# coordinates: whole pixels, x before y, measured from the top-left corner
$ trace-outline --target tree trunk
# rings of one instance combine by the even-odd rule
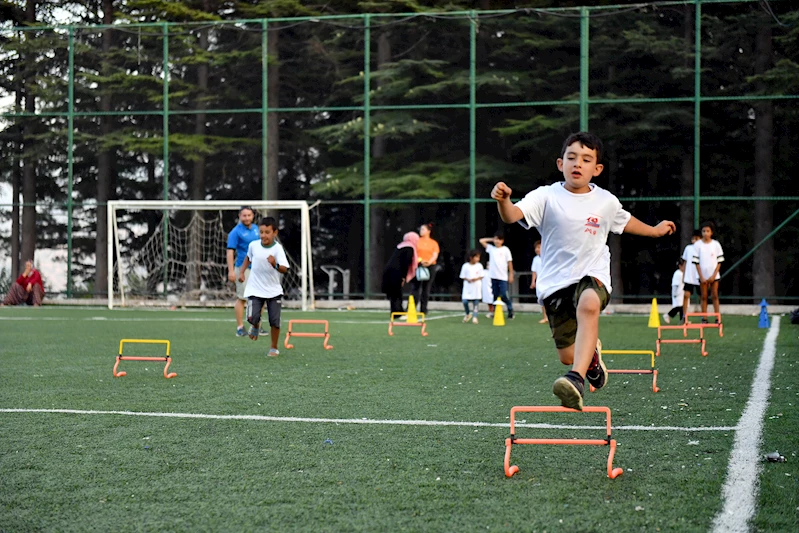
[[[680,202],[679,206],[680,210],[680,254],[685,246],[691,242],[692,235],[695,228],[694,215],[694,205],[692,201],[687,200]],[[681,175],[681,196],[685,197],[689,197],[693,196],[694,181],[693,164],[693,157],[688,156],[682,160]]]
[[[11,175],[12,183],[12,198],[11,241],[11,275],[15,276],[21,271],[20,266],[20,207],[19,203],[22,179],[23,179],[21,163],[22,159],[22,154],[21,129],[18,123],[15,128],[15,146],[13,170]],[[19,82],[19,73],[17,73],[17,85],[15,97],[15,113],[21,112],[23,94],[23,90]],[[18,65],[18,69],[22,68]]]
[[[385,248],[384,237],[386,222],[386,213],[384,207],[380,206],[370,207],[370,241],[371,285],[370,289],[374,292],[380,291],[383,270],[385,265]],[[391,47],[390,34],[387,30],[378,35],[377,58],[377,70],[391,60]],[[373,142],[372,149],[372,159],[376,160],[385,155],[386,151],[386,140],[384,136],[376,136]]]
[[[29,118],[24,129],[23,140],[25,151],[23,166],[22,198],[23,200],[21,242],[21,255],[23,261],[34,258],[37,238],[36,221],[36,165],[33,147],[35,143],[34,138],[36,131],[36,118]],[[28,73],[25,80],[25,112],[30,113],[35,113],[35,100],[33,88],[35,83],[34,75]],[[33,25],[36,21],[36,10],[37,2],[33,0],[27,0],[25,18],[28,24]],[[31,56],[25,59],[28,66],[36,64],[36,57],[32,51]],[[25,38],[32,38],[27,33]]]
[[[279,127],[280,115],[276,112],[270,112],[267,116],[267,170],[266,174],[267,184],[266,190],[267,200],[279,200],[280,139],[279,134]],[[279,94],[280,85],[279,36],[279,31],[269,31],[267,37],[267,45],[270,58],[268,66],[268,90],[267,107],[272,108],[278,108],[280,103]]]
[[[188,239],[188,246],[186,291],[190,293],[197,291],[201,288],[201,276],[203,233],[201,221],[202,217],[201,212],[193,212]],[[207,109],[206,97],[208,90],[209,67],[207,63],[200,63],[197,68],[197,91],[195,108],[198,112],[195,116],[194,136],[204,137],[206,133]],[[190,191],[190,200],[205,200],[205,181],[206,159],[202,154],[193,162],[193,172]],[[208,52],[208,28],[199,29],[198,47],[201,52]],[[203,9],[207,12],[210,8],[208,0],[204,0]]]
[[[98,171],[96,193],[97,209],[96,223],[95,256],[96,273],[95,277],[94,290],[95,297],[106,296],[108,271],[107,265],[108,253],[107,239],[109,229],[107,225],[107,203],[110,197],[111,184],[113,180],[113,149],[108,148],[98,154]],[[110,75],[110,66],[107,59],[110,55],[112,46],[112,30],[103,30],[102,42],[103,61],[101,67],[101,72],[104,77]],[[103,24],[109,25],[113,24],[114,17],[113,12],[113,0],[103,0]],[[100,130],[102,138],[106,138],[112,133],[112,116],[100,116]],[[104,112],[110,112],[112,108],[112,100],[110,91],[106,90],[101,93],[100,102],[100,109]]]
[[[773,196],[773,171],[773,105],[771,101],[764,100],[755,104],[755,177],[754,192],[755,196]],[[774,248],[773,239],[769,239],[755,250],[752,276],[755,301],[775,295],[774,272]],[[756,39],[756,48],[755,71],[757,75],[768,71],[772,61],[772,35],[770,23],[763,23],[759,27]],[[753,233],[755,246],[773,230],[773,206],[771,201],[756,201]],[[758,89],[764,89],[760,83]]]

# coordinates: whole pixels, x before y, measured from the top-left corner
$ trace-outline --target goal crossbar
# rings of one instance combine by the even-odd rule
[[[107,241],[108,291],[108,309],[114,309],[114,258],[120,267],[120,297],[121,305],[125,306],[124,271],[121,267],[121,250],[119,238],[117,211],[121,209],[140,210],[158,210],[167,211],[184,210],[195,211],[200,210],[237,211],[243,206],[264,210],[272,209],[279,210],[299,210],[301,219],[301,226],[300,253],[302,310],[313,308],[314,304],[313,262],[312,257],[309,206],[307,202],[295,200],[288,201],[240,200],[211,201],[207,200],[187,200],[183,201],[165,200],[110,200],[107,205],[107,223],[109,228]]]

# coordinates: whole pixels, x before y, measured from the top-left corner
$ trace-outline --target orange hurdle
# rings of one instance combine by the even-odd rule
[[[126,371],[117,371],[119,365],[122,360],[137,361],[165,361],[164,373],[164,377],[168,379],[178,376],[176,373],[167,373],[171,363],[170,350],[170,340],[138,339],[121,339],[119,346],[119,352],[113,370],[114,377],[122,377],[126,375]],[[123,347],[125,343],[154,344],[166,344],[166,352],[165,356],[157,356],[153,357],[147,356],[123,356]]]
[[[719,335],[719,337],[723,337],[723,325],[721,315],[720,313],[685,313],[685,324],[691,324],[690,317],[702,317],[706,319],[710,317],[715,317],[716,321],[715,323],[702,323],[696,324],[704,328],[717,328]]]
[[[707,356],[706,343],[703,334],[704,329],[702,325],[686,323],[682,325],[668,326],[658,326],[658,338],[656,342],[656,355],[660,357],[661,351],[661,343],[677,343],[700,344],[701,356]],[[700,337],[697,339],[662,339],[661,336],[662,330],[682,330],[686,338],[688,329],[694,329],[699,330]]]
[[[641,350],[602,350],[602,355],[611,354],[647,355],[651,356],[651,365],[650,369],[608,369],[607,372],[617,374],[652,374],[653,376],[652,389],[655,394],[661,390],[657,386],[657,378],[658,372],[655,368],[655,354],[653,351]],[[595,391],[594,387],[590,386],[591,393]]]
[[[393,336],[394,334],[392,330],[392,326],[404,326],[421,327],[421,336],[425,337],[429,335],[426,331],[425,313],[416,313],[421,319],[416,322],[395,322],[395,316],[409,315],[405,312],[392,312],[391,317],[389,322],[388,331],[389,336]]]
[[[510,437],[505,440],[506,448],[504,462],[505,476],[510,477],[519,472],[518,466],[509,464],[512,444],[549,444],[580,445],[603,445],[611,446],[607,463],[607,474],[609,478],[614,479],[624,473],[622,468],[613,468],[613,461],[617,442],[611,438],[611,413],[609,407],[593,407],[585,406],[582,412],[597,413],[606,413],[606,423],[607,439],[519,439],[515,437],[515,414],[522,412],[581,412],[573,409],[557,406],[514,406],[510,412]]]
[[[327,320],[302,320],[298,319],[289,321],[288,330],[284,342],[284,348],[289,349],[295,347],[291,344],[289,344],[289,340],[292,335],[296,337],[315,337],[319,338],[323,336],[324,340],[323,345],[325,350],[329,350],[333,349],[333,345],[327,345],[330,337],[329,332],[329,325]],[[294,323],[303,324],[323,324],[325,329],[323,333],[302,333],[292,332],[292,326]]]

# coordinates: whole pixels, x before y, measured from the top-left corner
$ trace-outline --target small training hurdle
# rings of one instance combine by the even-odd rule
[[[141,339],[120,339],[119,350],[113,370],[114,377],[122,377],[126,375],[126,371],[117,371],[119,365],[122,360],[135,361],[165,361],[164,373],[164,377],[168,379],[178,376],[175,372],[169,373],[168,370],[171,363],[170,348],[170,340]],[[166,354],[163,356],[123,356],[123,348],[125,343],[134,344],[162,344],[166,345]]]
[[[715,317],[716,321],[715,323],[710,323],[708,322],[696,324],[703,328],[717,328],[719,335],[719,337],[723,337],[723,325],[721,315],[720,313],[695,313],[685,313],[685,324],[691,324],[690,317],[701,317],[707,320],[710,317]]]
[[[395,316],[408,316],[408,312],[392,312],[391,315],[388,328],[389,337],[394,335],[393,330],[392,331],[393,326],[404,326],[421,327],[421,336],[425,337],[429,335],[426,331],[425,313],[416,313],[420,319],[415,322],[395,322]]]
[[[301,337],[309,337],[324,338],[323,345],[325,350],[330,350],[334,347],[328,343],[330,337],[329,332],[329,324],[327,320],[306,320],[298,319],[289,321],[288,330],[284,342],[284,348],[289,349],[294,348],[293,344],[289,344],[290,336]],[[301,324],[320,324],[324,325],[324,333],[316,332],[318,333],[300,333],[291,331],[294,323]]]
[[[585,406],[581,412],[594,413],[606,413],[606,423],[607,439],[521,439],[515,437],[515,413],[532,412],[539,412],[580,413],[576,409],[557,406],[516,406],[511,408],[510,415],[510,437],[505,440],[506,448],[504,462],[505,476],[510,477],[519,472],[519,467],[515,465],[510,466],[510,459],[511,449],[513,444],[596,445],[610,446],[607,464],[607,474],[609,478],[614,479],[624,473],[622,468],[613,468],[613,460],[616,448],[616,441],[611,438],[611,413],[609,408],[600,406],[593,407]]]
[[[616,374],[649,374],[653,375],[652,389],[654,393],[661,391],[657,385],[657,380],[658,372],[655,367],[655,352],[648,350],[602,350],[602,354],[605,355],[609,354],[612,355],[649,355],[651,359],[651,364],[650,369],[608,369],[606,372]],[[591,393],[595,391],[594,387],[590,386]]]
[[[703,334],[704,330],[703,325],[686,323],[682,325],[668,326],[658,326],[658,338],[656,342],[656,355],[661,356],[661,344],[672,343],[700,344],[701,356],[706,356],[709,354],[706,350],[706,341]],[[682,330],[684,337],[687,337],[687,332],[692,329],[693,330],[699,330],[699,339],[662,339],[662,330]]]

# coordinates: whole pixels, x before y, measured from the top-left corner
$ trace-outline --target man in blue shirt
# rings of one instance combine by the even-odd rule
[[[246,256],[250,242],[260,239],[259,228],[253,223],[255,214],[252,208],[248,206],[242,206],[239,213],[239,222],[229,234],[227,244],[228,279],[236,284],[236,294],[235,311],[237,323],[237,330],[236,335],[240,337],[247,335],[243,326],[244,313],[247,299],[244,295],[246,284],[246,279],[249,275],[249,268],[245,274],[245,282],[239,282],[236,273],[243,263]]]

